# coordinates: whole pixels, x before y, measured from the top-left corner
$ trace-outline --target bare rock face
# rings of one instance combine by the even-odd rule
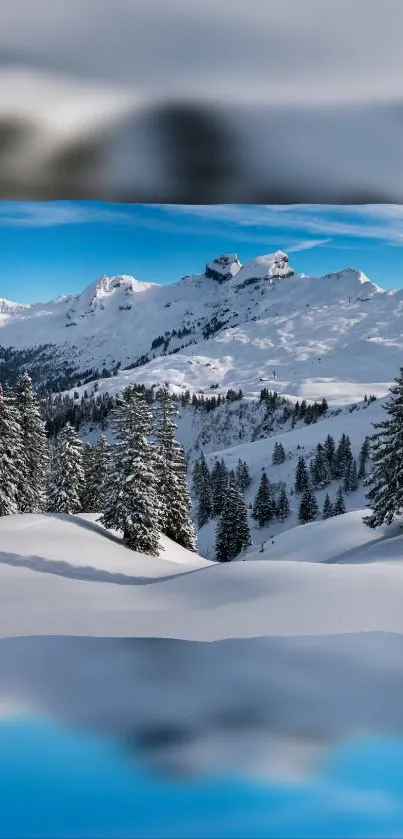
[[[215,280],[220,283],[226,282],[236,275],[242,267],[236,254],[224,254],[206,264],[205,275],[207,277]]]

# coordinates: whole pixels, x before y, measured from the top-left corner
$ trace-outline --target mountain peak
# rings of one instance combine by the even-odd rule
[[[212,261],[206,264],[205,276],[215,280],[220,283],[224,282],[235,276],[240,270],[242,266],[236,254],[223,254]]]
[[[258,257],[244,264],[239,274],[238,280],[242,281],[257,280],[268,280],[285,278],[293,276],[295,272],[289,265],[289,259],[288,255],[281,251],[276,252]]]
[[[352,287],[363,285],[367,287],[368,293],[383,292],[383,289],[374,283],[363,273],[357,269],[348,267],[337,272],[332,272],[324,275],[322,279],[335,281],[340,283],[341,282]]]
[[[98,298],[112,293],[116,290],[120,288],[127,293],[143,291],[154,284],[150,283],[139,281],[130,275],[116,275],[114,276],[102,275],[96,283],[95,289],[95,293]]]

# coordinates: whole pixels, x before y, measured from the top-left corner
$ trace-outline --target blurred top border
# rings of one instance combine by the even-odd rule
[[[72,0],[67,4],[49,0],[2,0],[0,35],[0,199],[15,200],[91,199],[118,202],[212,204],[216,203],[329,204],[400,203],[403,199],[403,53],[401,46],[403,3],[399,0],[255,0],[243,4],[225,0]]]

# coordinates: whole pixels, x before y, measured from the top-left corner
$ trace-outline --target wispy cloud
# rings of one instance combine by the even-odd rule
[[[292,205],[288,206],[254,205],[236,205],[196,206],[163,205],[164,211],[174,216],[191,215],[218,223],[234,225],[241,229],[245,228],[292,230],[327,237],[344,237],[379,240],[389,244],[403,244],[403,207],[399,205],[364,205],[360,206],[340,205],[336,206],[320,205]]]
[[[332,240],[328,238],[326,239],[316,239],[306,240],[288,245],[285,248],[286,252],[289,253],[299,252],[309,250],[314,248],[320,246],[327,244]]]
[[[236,241],[243,241],[277,248],[281,247],[291,252],[304,251],[318,246],[330,240],[310,238],[301,241],[293,239],[289,245],[284,240],[284,234],[280,232],[282,219],[277,219],[277,224],[266,230],[256,229],[248,215],[242,217],[242,208],[221,206],[200,208],[176,206],[174,208],[163,205],[104,205],[88,202],[0,202],[0,227],[49,228],[68,225],[99,224],[114,225],[153,229],[174,235],[197,235],[201,233],[213,237],[223,237]],[[200,212],[205,221],[202,229],[195,218]]]
[[[49,228],[63,225],[102,224],[152,229],[175,235],[201,235],[223,238],[233,241],[254,243],[267,248],[280,248],[291,253],[323,246],[348,247],[348,240],[373,240],[395,246],[403,246],[403,206],[397,205],[336,206],[312,205],[271,206],[267,205],[143,205],[104,204],[78,201],[54,202],[6,202],[0,202],[0,226],[42,228]]]
[[[87,205],[79,202],[45,202],[41,203],[21,202],[9,202],[5,201],[0,203],[0,225],[14,227],[52,227],[64,225],[86,224],[97,222],[111,223],[126,220],[126,215],[113,208]]]

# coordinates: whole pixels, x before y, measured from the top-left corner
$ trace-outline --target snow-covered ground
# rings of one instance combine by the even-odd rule
[[[277,561],[270,563],[271,546],[258,559],[224,564],[210,562],[165,541],[165,552],[153,559],[131,552],[109,536],[100,525],[88,518],[50,515],[9,517],[0,523],[1,542],[0,565],[0,636],[43,634],[136,637],[171,637],[197,641],[212,641],[224,638],[275,635],[315,635],[365,631],[403,632],[403,565],[397,561],[403,550],[403,536],[379,541],[379,534],[367,530],[358,520],[362,512],[297,528],[278,538],[273,554]],[[318,551],[318,541],[325,546],[323,556]],[[348,555],[348,562],[338,563]]]
[[[279,753],[297,771],[331,740],[364,734],[402,732],[403,646],[403,537],[397,527],[376,534],[364,528],[360,512],[300,527],[278,538],[271,554],[269,550],[258,559],[221,565],[210,563],[167,542],[159,559],[133,554],[103,530],[93,516],[14,516],[0,520],[0,708],[44,713],[136,742],[155,735],[152,758],[175,765],[210,766],[211,762],[228,767],[236,759],[245,767],[281,772]]]

